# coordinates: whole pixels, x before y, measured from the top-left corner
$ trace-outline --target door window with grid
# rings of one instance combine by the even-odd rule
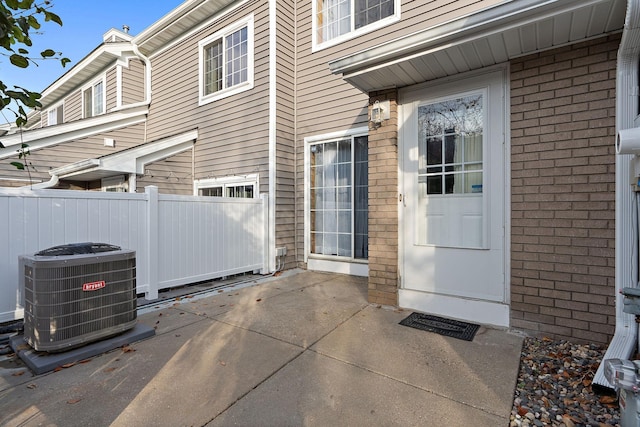
[[[484,238],[483,189],[484,113],[484,97],[482,92],[448,99],[418,106],[418,167],[417,182],[418,186],[417,243],[444,246],[467,247],[482,247]]]

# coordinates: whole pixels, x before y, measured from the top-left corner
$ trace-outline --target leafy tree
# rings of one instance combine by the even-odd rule
[[[46,22],[50,21],[62,26],[62,19],[50,10],[53,4],[50,0],[0,0],[0,55],[7,57],[12,65],[22,68],[26,68],[32,64],[38,66],[37,61],[49,59],[59,60],[63,68],[70,60],[62,56],[62,54],[51,49],[44,50],[34,56],[30,51],[33,46],[31,36],[40,30],[42,21]],[[42,106],[40,102],[41,94],[19,86],[10,87],[0,79],[0,111],[6,108],[13,112],[16,118],[16,125],[20,127],[27,123],[27,115],[25,108],[34,109]],[[13,110],[10,106],[13,101],[17,107],[17,111]]]

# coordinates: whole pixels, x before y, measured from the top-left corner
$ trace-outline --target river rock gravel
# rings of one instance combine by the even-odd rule
[[[576,427],[602,427],[619,426],[620,418],[617,396],[593,393],[592,381],[606,349],[594,344],[576,344],[565,341],[545,338],[525,337],[521,355],[520,366],[509,427],[533,426]]]

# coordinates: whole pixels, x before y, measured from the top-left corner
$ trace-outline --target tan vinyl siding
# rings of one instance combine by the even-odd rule
[[[82,108],[81,93],[79,89],[65,98],[64,103],[64,116],[65,122],[70,122],[82,119]]]
[[[136,186],[137,192],[144,192],[147,185],[154,185],[158,187],[160,193],[165,194],[193,195],[193,183],[191,175],[192,167],[192,149],[160,161],[150,164],[146,166],[144,176],[138,177]]]
[[[131,104],[143,101],[145,97],[145,66],[143,62],[137,59],[131,59],[127,67],[122,67],[122,104],[124,105]]]
[[[149,141],[198,127],[198,139],[195,146],[195,179],[215,178],[259,173],[260,192],[268,192],[268,124],[269,116],[268,93],[269,86],[268,65],[268,2],[258,4],[248,3],[156,57],[152,57],[153,69],[152,83],[154,90],[149,116]],[[229,96],[201,106],[198,105],[198,41],[254,13],[254,87],[250,90]]]
[[[30,170],[31,175],[35,182],[47,181],[50,179],[49,170],[90,158],[95,158],[114,153],[141,144],[144,133],[144,124],[139,124],[130,127],[83,139],[61,144],[44,149],[31,151],[27,158],[28,163],[32,166]],[[5,186],[1,177],[28,177],[27,172],[17,171],[9,164],[13,161],[20,161],[17,156],[0,161],[0,185]],[[113,138],[116,142],[116,148],[104,147],[104,138]],[[23,181],[20,185],[27,185]]]
[[[288,2],[279,0],[276,4],[277,10],[276,14],[277,18],[276,24],[278,40],[277,51],[276,94],[276,212],[275,216],[276,226],[276,247],[287,247],[287,255],[285,261],[285,268],[292,268],[296,267],[295,250],[295,134],[295,23],[294,7]]]
[[[106,109],[105,113],[116,107],[117,95],[117,75],[116,68],[114,67],[107,71],[106,76],[106,86],[105,90],[106,102]]]

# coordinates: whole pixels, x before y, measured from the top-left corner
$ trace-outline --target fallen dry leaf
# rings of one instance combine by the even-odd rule
[[[63,368],[61,366],[57,366],[59,367],[54,368],[54,372],[58,372],[62,370]]]
[[[26,386],[29,389],[33,389],[37,388],[37,385],[33,383]]]
[[[181,297],[177,297],[176,296],[175,301],[181,301],[182,298]]]
[[[518,406],[517,411],[520,416],[525,416],[529,411],[525,408],[521,407],[523,406]]]
[[[611,404],[616,402],[617,400],[618,399],[614,396],[610,396],[604,395],[599,398],[599,402],[603,404]]]
[[[220,289],[216,292],[221,293],[225,291],[221,289]]]
[[[126,345],[122,347],[122,351],[125,353],[133,352],[137,351],[135,349],[128,345]]]
[[[221,366],[226,366],[226,362],[220,360],[219,363]]]
[[[69,368],[75,365],[77,363],[75,362],[71,362],[71,363],[64,364],[63,363],[62,368]]]
[[[108,367],[110,368],[106,368],[102,371],[106,373],[107,373],[115,371],[118,368],[114,367]]]
[[[591,385],[592,384],[592,380],[590,379],[584,379],[582,382],[583,386],[587,387]]]
[[[77,398],[79,399],[71,399],[67,401],[67,404],[75,404],[81,401],[83,399]]]
[[[91,362],[91,359],[86,359],[82,360],[79,362],[77,363],[84,364]]]
[[[23,375],[26,371],[18,371],[20,372],[13,373],[12,376],[17,376],[15,377]]]
[[[193,295],[188,295],[184,298],[190,299],[188,298],[193,298]]]

